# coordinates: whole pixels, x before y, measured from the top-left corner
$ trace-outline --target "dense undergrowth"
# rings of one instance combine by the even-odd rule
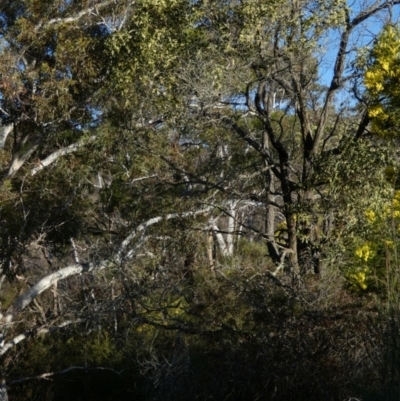
[[[254,258],[236,257],[218,266],[214,277],[198,263],[193,269],[190,278],[183,276],[172,285],[170,278],[159,275],[147,282],[145,292],[143,282],[132,286],[129,297],[121,298],[114,311],[116,320],[105,313],[89,331],[87,326],[34,340],[16,353],[25,352],[24,363],[9,364],[9,376],[17,378],[33,376],[45,372],[56,372],[47,380],[43,379],[10,382],[10,395],[13,400],[134,400],[283,400],[348,400],[352,398],[370,400],[396,400],[400,379],[400,316],[394,298],[353,291],[338,272],[319,278],[312,274],[298,281],[286,274],[275,278],[269,271],[266,257],[264,269],[251,267]]]

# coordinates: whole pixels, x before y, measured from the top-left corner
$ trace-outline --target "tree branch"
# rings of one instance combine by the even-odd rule
[[[30,381],[48,379],[54,376],[66,374],[72,371],[80,370],[85,372],[94,371],[107,371],[119,375],[125,370],[117,371],[111,368],[103,367],[94,367],[90,368],[78,366],[73,366],[57,372],[50,372],[35,376],[30,376],[14,380],[6,384],[10,386],[21,384]]]
[[[10,123],[0,128],[1,133],[0,134],[0,149],[4,149],[7,137],[13,131],[14,125],[13,123]]]
[[[111,0],[107,0],[102,3],[97,4],[94,6],[81,11],[73,16],[69,17],[61,18],[55,18],[48,21],[44,23],[42,22],[35,26],[35,32],[42,28],[46,28],[52,25],[58,24],[75,22],[84,16],[88,14],[95,13],[93,12],[97,13],[100,8],[103,8],[115,2]]]
[[[10,178],[14,176],[19,170],[23,165],[27,159],[31,156],[38,147],[41,141],[41,136],[37,136],[32,142],[29,146],[28,150],[24,151],[22,150],[17,152],[13,154],[13,157],[9,168],[5,177],[6,178]]]
[[[97,137],[93,135],[87,139],[85,138],[80,141],[63,148],[59,149],[59,150],[51,154],[43,160],[39,162],[39,165],[31,170],[31,175],[33,176],[35,175],[46,167],[54,162],[61,157],[77,151],[82,147],[88,143],[94,142]]]
[[[123,253],[129,244],[138,233],[145,231],[149,227],[162,221],[164,221],[179,218],[194,217],[199,215],[206,214],[211,211],[213,207],[209,205],[209,207],[202,209],[194,211],[190,211],[182,213],[176,213],[168,214],[164,216],[158,216],[150,219],[136,227],[125,239],[122,243],[118,251],[117,255],[115,259],[118,262],[131,258],[133,253],[134,252],[130,251],[122,257]]]
[[[334,92],[342,86],[342,78],[350,35],[353,29],[372,16],[380,11],[395,5],[400,5],[400,0],[394,0],[392,1],[386,1],[380,4],[379,0],[365,10],[361,12],[351,21],[350,20],[349,12],[347,10],[346,21],[346,28],[342,35],[337,56],[336,59],[331,83],[326,95],[321,117],[315,134],[313,146],[310,156],[314,155],[319,145],[320,139],[325,128],[328,112],[333,99]],[[356,138],[360,138],[360,134],[358,131]],[[361,127],[365,121],[364,119],[360,126]]]
[[[98,264],[90,263],[74,264],[46,276],[24,293],[21,295],[14,301],[5,314],[0,316],[6,324],[13,322],[14,318],[23,310],[38,296],[53,285],[59,281],[74,275],[86,272],[103,269],[109,262],[105,261]]]
[[[258,152],[267,160],[270,167],[273,172],[278,179],[281,179],[281,173],[279,169],[275,164],[270,156],[268,151],[264,148],[262,144],[249,136],[248,132],[247,132],[237,124],[229,118],[225,116],[226,117],[222,117],[222,121],[230,127],[234,129],[237,134],[247,143],[254,149]]]
[[[8,351],[22,341],[30,337],[34,334],[38,336],[44,334],[58,330],[70,325],[79,323],[83,322],[83,319],[78,319],[73,321],[69,320],[64,322],[57,326],[47,327],[44,326],[35,331],[35,334],[31,331],[26,332],[19,335],[15,337],[11,340],[5,343],[4,345],[0,346],[0,356],[4,355]]]

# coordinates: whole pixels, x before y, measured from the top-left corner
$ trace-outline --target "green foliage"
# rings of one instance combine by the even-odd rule
[[[33,369],[37,371],[44,371],[61,370],[70,366],[101,366],[107,364],[112,364],[116,367],[120,362],[123,355],[122,350],[118,350],[110,334],[105,331],[103,332],[94,332],[87,336],[78,332],[74,333],[67,333],[50,337],[47,336],[41,337],[33,341],[26,353],[26,357],[18,369]]]
[[[61,281],[29,304],[8,329],[6,340],[29,331],[31,337],[12,349],[3,362],[8,378],[54,372],[73,366],[123,369],[117,375],[130,399],[174,400],[199,399],[233,400],[254,399],[296,400],[347,399],[352,393],[350,381],[364,380],[369,347],[358,347],[373,317],[366,307],[372,291],[385,300],[388,281],[393,295],[399,284],[387,265],[395,267],[400,216],[400,194],[396,188],[397,163],[392,144],[364,134],[361,102],[352,108],[335,101],[335,91],[348,81],[345,58],[336,62],[336,80],[327,89],[319,79],[325,39],[333,40],[333,29],[347,37],[353,12],[344,0],[318,1],[230,1],[142,0],[134,2],[97,2],[22,0],[3,5],[0,14],[0,32],[4,40],[0,52],[0,117],[3,128],[14,126],[0,154],[0,261],[9,281],[3,284],[1,298],[3,314],[20,293],[32,287],[40,278],[72,264],[105,261],[104,275],[97,270]],[[386,27],[367,61],[365,81],[373,130],[385,137],[396,136],[398,45],[398,28]],[[89,370],[63,376],[77,387],[91,381]],[[36,335],[40,330],[63,325],[63,321],[71,324],[45,337]],[[328,266],[317,275],[308,271],[317,258]],[[228,257],[216,238],[232,241],[234,250]],[[35,381],[26,392],[40,400],[46,385],[35,392]],[[62,378],[52,388],[61,400]],[[272,260],[270,244],[276,241],[278,255]],[[295,269],[297,258],[302,268]]]
[[[172,0],[156,2],[144,0],[136,3],[126,29],[116,32],[109,37],[106,43],[112,75],[113,84],[126,95],[130,94],[134,96],[147,91],[172,101],[171,90],[177,81],[174,71],[179,63],[186,59],[189,50],[195,46],[196,36],[190,26],[194,22],[189,2],[182,0]]]

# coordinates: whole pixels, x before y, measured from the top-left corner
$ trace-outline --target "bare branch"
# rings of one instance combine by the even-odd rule
[[[28,158],[33,154],[38,147],[41,141],[41,137],[36,137],[33,141],[29,146],[28,150],[24,151],[16,152],[13,156],[10,167],[9,168],[6,177],[9,178],[13,177],[19,170],[23,165]]]
[[[64,18],[55,18],[48,21],[44,23],[39,23],[35,28],[35,32],[36,32],[42,28],[46,28],[52,25],[66,23],[64,24],[75,22],[77,21],[84,16],[90,14],[95,13],[93,12],[97,13],[100,8],[103,8],[115,2],[112,0],[108,0],[94,6],[81,11],[73,16]]]
[[[400,0],[392,0],[388,1],[385,1],[379,5],[380,1],[377,1],[372,5],[365,10],[361,12],[355,17],[351,23],[352,28],[353,28],[380,11],[381,11],[400,4]]]
[[[248,132],[247,132],[237,124],[228,117],[222,117],[222,121],[233,129],[234,129],[237,134],[247,143],[264,157],[268,162],[271,166],[270,167],[274,174],[280,179],[281,177],[281,173],[278,167],[274,163],[269,153],[263,146],[261,143],[251,137]]]
[[[70,239],[73,249],[74,259],[75,263],[79,264],[80,262],[78,253],[76,247],[75,243],[72,237]]]
[[[5,353],[22,341],[29,337],[31,335],[28,333],[24,333],[15,337],[10,341],[9,341],[4,345],[0,348],[0,356],[4,355]]]
[[[0,149],[3,149],[5,146],[6,141],[9,134],[13,131],[14,125],[15,124],[11,123],[4,126],[0,127]]]
[[[0,356],[4,355],[8,351],[22,341],[30,337],[34,334],[31,331],[20,334],[0,347]],[[83,319],[79,319],[75,320],[68,320],[57,326],[47,327],[42,327],[36,331],[35,335],[41,335],[61,329],[66,327],[72,324],[77,324],[83,322]]]
[[[148,179],[154,178],[157,177],[157,174],[152,174],[154,175],[145,176],[137,178],[131,180],[131,184],[132,183],[145,180]]]
[[[202,209],[194,211],[190,211],[182,213],[176,213],[168,214],[164,216],[159,216],[152,218],[136,227],[125,239],[122,243],[117,254],[116,258],[115,258],[117,262],[121,262],[123,258],[124,259],[128,259],[132,257],[133,252],[129,251],[124,257],[122,257],[125,250],[129,244],[135,237],[139,233],[145,231],[149,227],[162,221],[180,218],[194,217],[200,215],[209,213],[213,207],[209,206],[209,207]]]
[[[87,139],[85,138],[80,141],[63,148],[59,149],[59,150],[51,154],[43,160],[39,162],[39,165],[31,170],[31,175],[33,176],[35,175],[46,167],[54,162],[61,157],[77,151],[82,147],[87,144],[95,141],[96,136],[92,136]]]
[[[55,283],[71,276],[86,272],[103,269],[107,264],[106,260],[99,264],[88,263],[71,265],[46,276],[24,293],[17,298],[2,317],[5,323],[11,323],[18,314],[24,309],[38,296],[53,285]]]

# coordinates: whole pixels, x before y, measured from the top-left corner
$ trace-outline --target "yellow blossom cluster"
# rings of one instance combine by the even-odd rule
[[[366,262],[371,258],[373,257],[375,253],[373,249],[372,248],[371,244],[367,243],[357,248],[355,252],[356,256]]]
[[[349,278],[353,280],[364,290],[368,289],[366,288],[368,287],[366,282],[367,276],[368,271],[366,270],[364,271],[362,271],[352,274],[349,275]]]
[[[366,71],[364,78],[364,82],[371,99],[371,103],[368,112],[373,124],[373,128],[375,132],[381,135],[396,135],[397,115],[396,107],[391,107],[397,103],[400,96],[400,89],[398,84],[400,76],[400,29],[392,25],[387,25],[383,30],[375,44],[371,54],[373,61]]]
[[[365,216],[368,222],[371,223],[375,222],[376,218],[376,213],[372,210],[368,210],[365,212]]]
[[[357,287],[365,291],[368,287],[368,283],[372,278],[371,274],[381,265],[378,257],[381,251],[393,250],[395,245],[394,241],[392,237],[400,233],[400,189],[393,193],[391,201],[390,200],[385,204],[368,209],[364,212],[366,232],[373,235],[374,241],[359,242],[353,251],[356,258],[356,262],[351,270],[347,275],[348,279]],[[394,234],[391,229],[387,232],[388,222],[390,228],[395,222],[396,231]]]

